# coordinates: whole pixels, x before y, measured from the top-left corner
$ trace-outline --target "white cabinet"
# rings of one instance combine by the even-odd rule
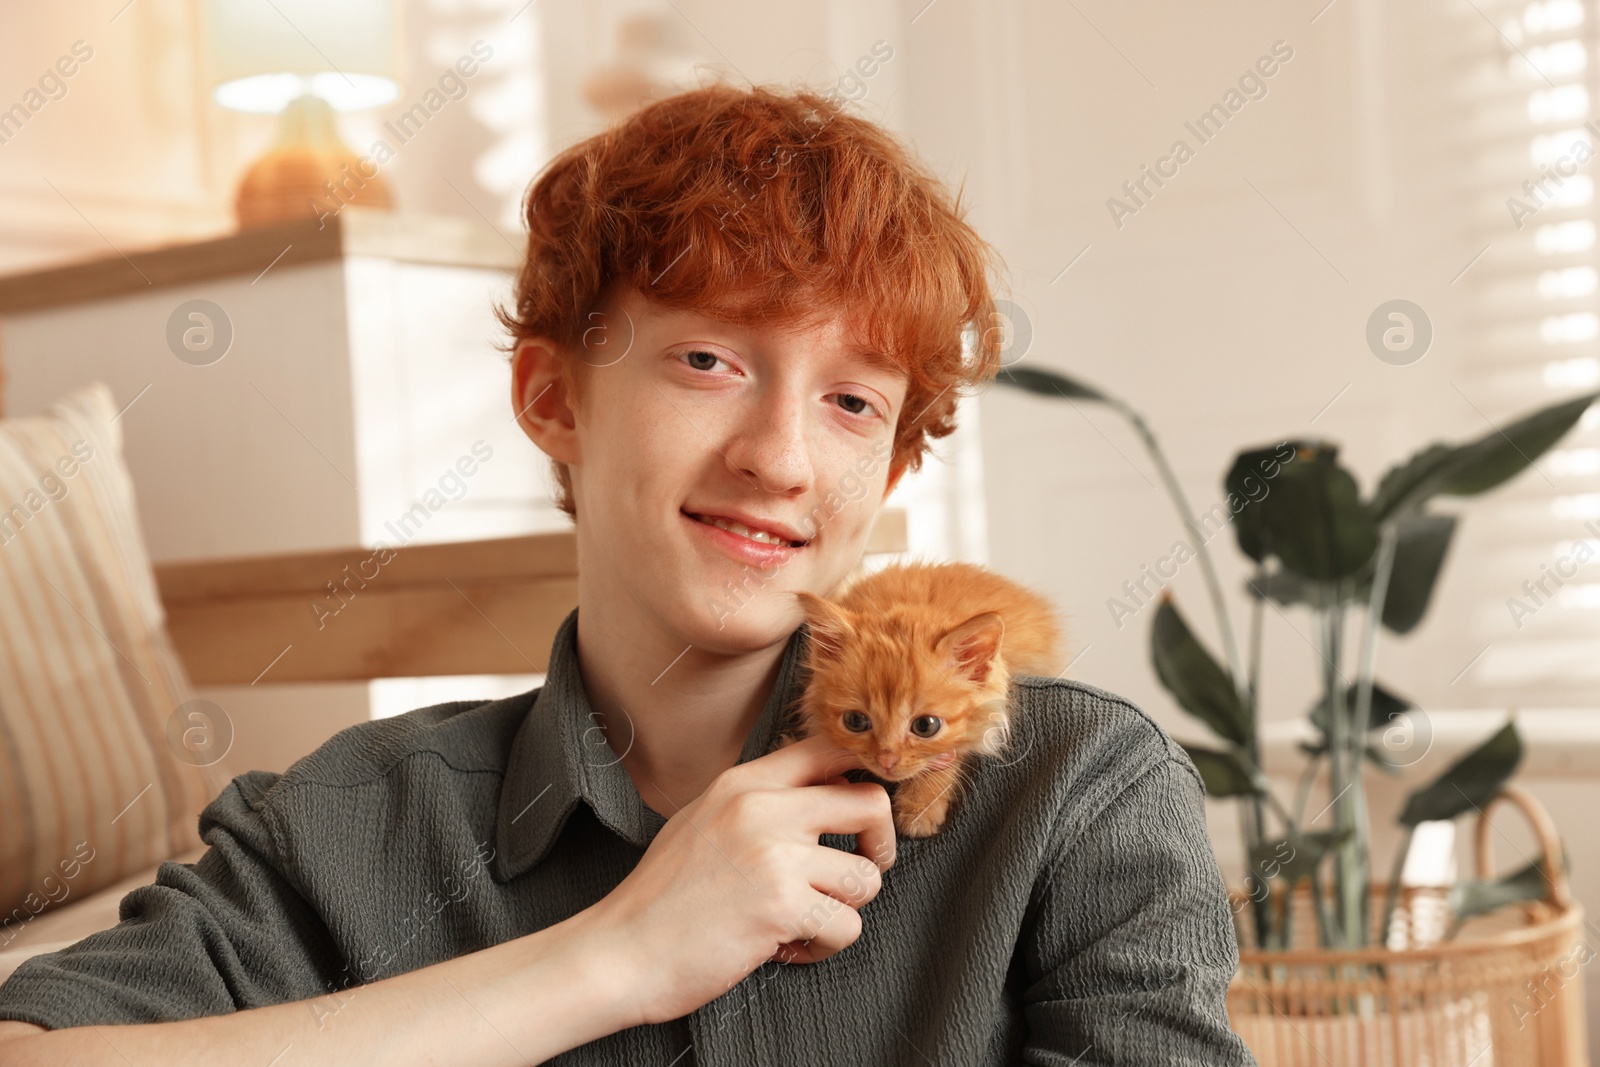
[[[86,380],[104,380],[125,410],[119,418],[147,545],[156,562],[368,545],[468,540],[569,528],[569,520],[549,502],[548,461],[515,425],[495,301],[508,301],[519,244],[479,222],[346,209],[321,230],[311,221],[146,252],[115,253],[80,264],[0,278],[0,351],[5,415],[35,414]],[[230,766],[279,770],[346,725],[428,703],[521,691],[538,682],[535,676],[200,688],[232,717],[236,731]]]
[[[120,421],[151,557],[159,561],[410,541],[462,540],[562,528],[566,519],[550,505],[545,460],[512,421],[508,369],[493,303],[508,300],[518,248],[483,224],[346,209],[321,231],[311,222],[0,279],[0,336],[7,414],[33,414],[87,379],[103,379],[127,408]]]

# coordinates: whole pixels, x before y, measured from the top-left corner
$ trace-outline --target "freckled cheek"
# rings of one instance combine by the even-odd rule
[[[647,410],[618,408],[611,417],[596,418],[586,429],[582,447],[582,477],[588,485],[591,510],[618,534],[627,529],[643,534],[642,520],[660,510],[659,503],[669,497],[679,498],[691,487],[686,485],[687,471],[693,466],[696,441],[685,435],[674,438],[668,428],[656,423],[657,413]]]
[[[823,496],[831,496],[830,506],[838,512],[836,518],[844,528],[854,528],[866,525],[873,519],[875,510],[882,497],[887,474],[870,455],[857,449],[841,449],[819,464],[817,484]]]

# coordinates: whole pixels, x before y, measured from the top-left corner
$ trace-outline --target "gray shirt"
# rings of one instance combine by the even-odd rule
[[[1238,957],[1229,906],[1203,817],[1203,785],[1184,751],[1135,705],[1082,682],[1019,676],[1012,687],[1013,734],[1005,757],[982,757],[940,834],[901,841],[878,896],[863,907],[860,939],[820,964],[763,964],[718,998],[683,1018],[615,1033],[552,1059],[549,1063],[740,1067],[787,1064],[1253,1065],[1255,1061],[1229,1026],[1223,1003]],[[154,882],[123,897],[117,926],[24,963],[0,989],[0,1016],[53,1028],[188,1019],[302,999],[322,1022],[360,1001],[360,986],[525,935],[568,918],[608,894],[636,864],[666,820],[645,805],[590,711],[576,658],[576,608],[557,632],[544,686],[508,699],[442,704],[345,729],[281,775],[257,770],[238,776],[199,816],[207,851],[195,864],[163,863]],[[739,760],[765,755],[804,684],[802,658],[810,630],[803,624],[788,643],[773,690]],[[853,852],[854,835],[827,835],[821,843]]]

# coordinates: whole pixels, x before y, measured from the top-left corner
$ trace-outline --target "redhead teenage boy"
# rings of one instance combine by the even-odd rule
[[[511,401],[522,428],[554,464],[559,503],[577,526],[578,604],[557,633],[544,686],[511,698],[440,705],[345,730],[284,773],[241,774],[201,815],[208,853],[124,897],[120,925],[23,965],[0,991],[1,1064],[164,1062],[456,1064],[1117,1064],[1252,1065],[1223,1008],[1238,956],[1224,887],[1204,828],[1202,783],[1181,748],[1129,702],[1082,682],[1018,676],[1012,686],[1013,735],[1006,757],[982,761],[939,835],[896,841],[887,789],[818,737],[769,752],[803,681],[808,634],[793,593],[828,594],[858,563],[881,502],[935,439],[952,432],[956,398],[995,373],[989,251],[939,184],[886,132],[813,92],[717,85],[662,100],[555,158],[528,194],[528,254],[504,320],[512,335]]]

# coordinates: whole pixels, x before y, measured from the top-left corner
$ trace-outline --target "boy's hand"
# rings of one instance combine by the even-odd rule
[[[896,841],[888,793],[876,782],[852,783],[837,775],[850,758],[825,738],[814,736],[722,772],[701,795],[667,820],[634,870],[587,914],[632,964],[624,980],[635,985],[640,1023],[661,1022],[681,1017],[716,999],[767,960],[808,963],[828,958],[854,942],[861,933],[860,908],[880,892],[882,872],[894,863]],[[857,834],[856,855],[817,843],[820,833]]]

